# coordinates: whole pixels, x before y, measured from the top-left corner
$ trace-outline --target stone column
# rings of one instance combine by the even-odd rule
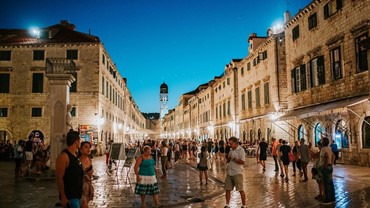
[[[46,65],[46,76],[49,80],[50,88],[49,106],[50,106],[51,117],[50,130],[51,128],[50,139],[50,143],[51,147],[50,152],[50,168],[55,171],[55,165],[56,159],[60,152],[66,147],[67,123],[67,106],[69,103],[70,96],[69,95],[69,89],[71,85],[75,80],[70,70],[74,69],[74,63],[66,59],[48,59]]]

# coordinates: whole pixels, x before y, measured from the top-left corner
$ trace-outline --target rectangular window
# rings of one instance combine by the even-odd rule
[[[247,64],[247,71],[251,70],[251,63],[249,61]]]
[[[32,117],[41,117],[42,115],[42,108],[32,108]]]
[[[307,89],[306,80],[306,72],[305,65],[301,65],[301,66],[294,68],[296,69],[291,70],[292,88],[292,92],[294,93],[306,90]]]
[[[259,64],[260,62],[259,56],[258,56],[254,58],[253,61],[253,66],[255,66]]]
[[[102,78],[102,91],[101,91],[104,96],[105,88],[104,90],[105,83],[105,79],[103,75]]]
[[[310,81],[311,87],[314,87],[325,84],[325,79],[324,60],[324,56],[320,56],[318,57],[313,59],[307,64],[309,64],[310,74]]]
[[[269,100],[269,83],[267,82],[268,83],[264,83],[264,104],[269,104],[270,103]]]
[[[223,103],[223,117],[226,117],[226,103]]]
[[[71,82],[70,92],[77,92],[77,81],[78,81],[77,77],[77,73],[71,73],[75,79],[75,80],[72,84]]]
[[[227,106],[227,115],[231,115],[231,105],[230,101],[228,101]]]
[[[218,106],[216,105],[215,111],[216,109],[215,115],[216,113],[216,119],[218,119]]]
[[[219,118],[223,118],[222,117],[221,104],[219,106]]]
[[[245,95],[244,92],[241,96],[241,106],[243,112],[245,109]]]
[[[267,51],[266,50],[258,54],[258,58],[259,60],[263,60],[267,59]]]
[[[308,17],[308,29],[310,30],[317,27],[317,15],[318,14],[314,13]]]
[[[78,60],[78,50],[67,50],[66,58],[70,60]]]
[[[292,35],[293,41],[294,41],[299,38],[299,25],[298,25],[292,29]]]
[[[331,1],[324,6],[324,19],[325,19],[331,16],[343,7],[343,1],[345,0],[333,0]]]
[[[8,115],[8,108],[0,108],[0,117],[7,117]]]
[[[8,73],[1,73],[0,76],[0,93],[9,93],[10,83],[10,74]]]
[[[360,42],[366,39],[367,39],[368,34],[366,33],[360,36],[355,39],[356,45],[356,58],[357,72],[361,72],[369,70],[368,69],[367,50],[365,47],[359,45]]]
[[[260,107],[260,92],[259,87],[256,87],[255,89],[256,103],[256,107]]]
[[[336,47],[330,51],[330,56],[331,64],[332,76],[334,80],[340,79],[342,78],[341,59],[340,47]]]
[[[109,96],[109,89],[108,80],[106,80],[106,98],[110,97]]]
[[[227,85],[230,85],[230,78],[227,78]]]
[[[245,75],[244,74],[244,67],[242,67],[241,70],[241,76]]]
[[[76,117],[77,111],[76,113],[77,110],[75,106],[74,105],[71,109],[70,113],[71,115],[71,117]]]
[[[11,61],[11,51],[0,51],[0,61]]]
[[[250,89],[248,92],[248,108],[251,109],[252,109],[252,92]]]
[[[105,56],[106,55],[102,54],[102,63],[104,66],[105,62]]]
[[[42,73],[33,73],[32,86],[32,93],[42,93],[43,91],[43,86],[44,74]]]
[[[45,59],[45,51],[43,50],[34,50],[33,53],[33,59],[34,61],[43,60]]]

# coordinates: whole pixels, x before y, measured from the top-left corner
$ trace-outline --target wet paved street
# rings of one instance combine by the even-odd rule
[[[300,182],[300,176],[290,176],[290,181],[286,183],[274,170],[272,158],[268,159],[266,172],[262,174],[262,167],[256,163],[255,158],[247,158],[244,170],[245,189],[248,207],[321,207],[370,207],[370,168],[341,165],[334,166],[334,181],[336,189],[336,205],[322,206],[314,198],[318,193],[317,183],[311,179],[307,182]],[[211,180],[207,185],[199,185],[198,174],[195,168],[195,162],[186,163],[182,161],[176,164],[173,169],[168,169],[168,180],[159,179],[161,205],[165,207],[186,207],[190,208],[223,207],[225,203],[223,185],[225,174],[225,166],[223,161],[214,159],[212,170],[209,173]],[[47,177],[26,179],[15,181],[13,176],[14,164],[10,162],[0,162],[0,208],[7,207],[53,207],[58,200],[58,195],[55,180]],[[107,173],[104,157],[98,157],[93,160],[95,173],[99,178],[94,180],[95,192],[94,200],[90,203],[90,207],[141,207],[140,197],[134,194],[135,178],[132,168],[128,174],[128,168],[122,168],[123,160],[118,169]],[[239,192],[232,192],[232,202],[231,207],[241,207]],[[154,202],[150,196],[147,200],[148,207],[154,207]],[[290,168],[290,175],[292,175],[292,169]]]

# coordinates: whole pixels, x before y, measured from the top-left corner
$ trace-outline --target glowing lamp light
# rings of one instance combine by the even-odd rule
[[[36,27],[32,27],[30,30],[30,34],[31,36],[36,38],[40,38],[40,29]]]
[[[103,125],[105,121],[105,119],[103,118],[99,118],[98,121],[98,125]]]

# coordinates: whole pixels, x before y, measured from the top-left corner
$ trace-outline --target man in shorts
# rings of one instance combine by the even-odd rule
[[[227,173],[225,181],[226,199],[226,204],[224,208],[229,208],[229,205],[231,196],[231,192],[234,188],[240,193],[242,202],[242,208],[246,207],[245,202],[246,204],[246,198],[245,193],[243,189],[243,166],[245,162],[245,152],[243,148],[239,145],[238,140],[236,137],[231,137],[227,140],[231,148],[230,152],[227,158]]]

